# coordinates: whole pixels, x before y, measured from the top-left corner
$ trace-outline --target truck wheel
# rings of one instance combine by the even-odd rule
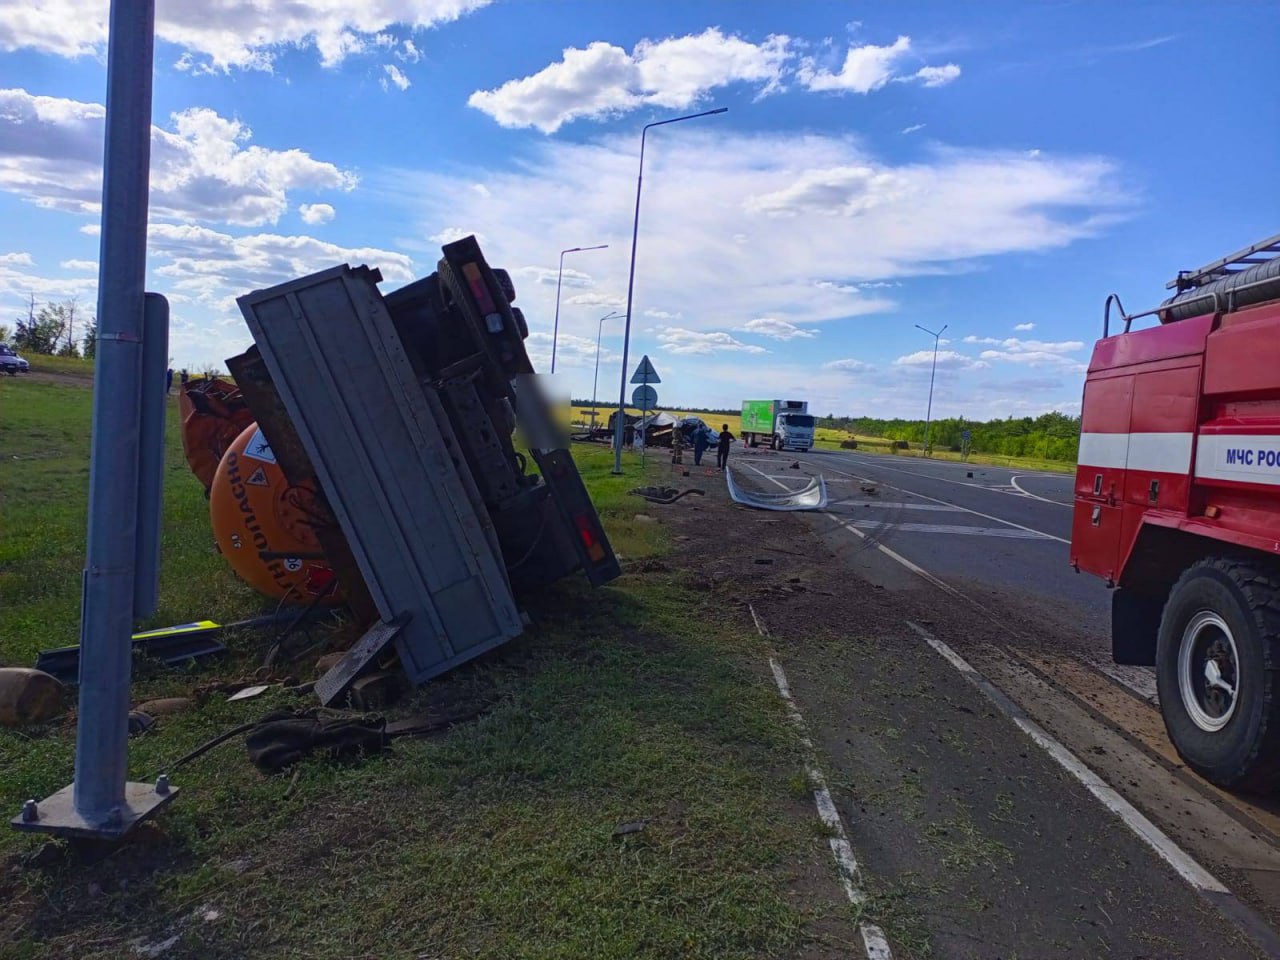
[[[1156,667],[1161,710],[1170,739],[1189,766],[1206,779],[1222,787],[1258,793],[1275,787],[1280,771],[1280,665],[1271,644],[1280,641],[1280,581],[1246,562],[1216,558],[1201,561],[1186,570],[1176,583],[1164,608],[1158,633]]]

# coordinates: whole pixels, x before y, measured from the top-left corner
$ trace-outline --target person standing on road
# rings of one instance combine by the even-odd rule
[[[704,453],[710,444],[707,435],[709,428],[705,428],[700,426],[695,435],[693,444],[694,460],[694,466],[700,466],[702,457]]]
[[[717,461],[718,469],[726,469],[730,446],[731,442],[737,438],[730,432],[727,423],[722,425],[722,430],[719,435],[718,444]]]

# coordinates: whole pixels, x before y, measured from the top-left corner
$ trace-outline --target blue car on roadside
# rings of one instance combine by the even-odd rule
[[[18,355],[10,346],[4,343],[0,343],[0,372],[6,373],[11,376],[29,372],[29,363]]]

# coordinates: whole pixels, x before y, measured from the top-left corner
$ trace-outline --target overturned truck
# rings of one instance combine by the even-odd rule
[[[238,301],[256,345],[227,363],[254,417],[258,434],[229,450],[220,467],[238,513],[228,543],[305,601],[341,596],[369,630],[316,686],[322,703],[332,703],[393,644],[409,681],[420,684],[516,636],[525,626],[518,598],[578,570],[596,587],[620,575],[617,560],[539,386],[523,343],[528,331],[506,271],[491,269],[473,236],[444,246],[437,272],[384,296],[378,270],[344,265],[241,297]],[[320,568],[332,577],[288,578]],[[277,533],[289,544],[282,550],[272,540]]]

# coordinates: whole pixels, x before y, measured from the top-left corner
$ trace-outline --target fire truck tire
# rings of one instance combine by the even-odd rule
[[[1247,561],[1211,557],[1189,567],[1177,581],[1163,610],[1157,642],[1156,672],[1161,709],[1169,737],[1188,766],[1214,784],[1243,792],[1270,792],[1280,783],[1280,659],[1272,645],[1280,642],[1280,579]]]

